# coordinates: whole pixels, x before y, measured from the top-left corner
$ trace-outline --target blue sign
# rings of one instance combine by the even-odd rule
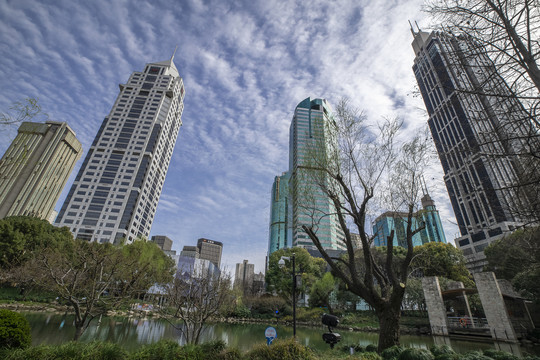
[[[273,327],[267,327],[265,331],[265,336],[267,340],[267,345],[270,345],[272,342],[277,336],[277,332],[275,328]]]

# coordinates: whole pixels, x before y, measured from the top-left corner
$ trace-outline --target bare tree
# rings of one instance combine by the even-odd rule
[[[387,120],[378,127],[378,132],[372,132],[364,115],[349,106],[347,100],[342,100],[336,110],[335,117],[325,125],[326,136],[324,140],[314,141],[305,159],[304,172],[308,184],[315,184],[332,202],[335,212],[322,216],[335,216],[343,233],[346,256],[339,258],[331,257],[323,247],[316,231],[317,218],[310,224],[304,224],[303,228],[332,269],[333,274],[344,282],[349,291],[363,298],[375,311],[379,319],[379,351],[399,343],[399,330],[400,310],[405,292],[409,265],[413,256],[413,236],[425,227],[413,220],[420,200],[421,176],[427,163],[428,137],[422,133],[409,142],[400,142],[398,138],[402,123],[397,120]],[[388,239],[388,245],[382,256],[372,246],[373,236],[368,234],[369,224],[366,223],[375,199],[396,210],[402,210],[406,215],[406,241],[408,248],[405,255],[397,261],[393,245],[393,230]],[[358,233],[362,244],[362,249],[357,250],[351,232]]]
[[[483,49],[494,62],[500,75],[511,82],[511,87],[518,96],[538,98],[540,90],[540,70],[539,66],[540,48],[540,2],[536,0],[427,0],[424,10],[435,17],[443,30],[458,33],[464,33]]]
[[[38,103],[38,99],[32,98],[27,98],[22,101],[17,101],[11,104],[9,108],[10,111],[0,113],[0,125],[18,125],[24,121],[29,121],[39,116],[48,117],[48,115],[41,111],[41,107]]]
[[[169,282],[172,273],[173,263],[155,244],[138,241],[123,247],[116,247],[109,243],[103,244],[78,240],[66,242],[57,247],[50,247],[36,254],[34,258],[27,263],[28,275],[32,277],[41,288],[54,293],[71,307],[74,312],[75,318],[74,322],[76,330],[73,340],[78,340],[95,317],[130,301],[132,297],[147,291],[156,282]]]
[[[184,336],[186,343],[195,344],[199,343],[201,335],[206,327],[208,321],[218,316],[222,308],[232,302],[232,295],[230,275],[224,272],[212,271],[205,267],[195,263],[194,267],[186,266],[180,268],[173,282],[165,287],[166,299],[166,304],[161,310],[167,318],[176,318],[182,320],[182,324],[176,324],[170,321],[171,325],[180,331]]]

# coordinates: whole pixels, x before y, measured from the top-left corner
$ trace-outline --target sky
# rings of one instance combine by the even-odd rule
[[[234,273],[235,264],[246,259],[255,264],[256,272],[263,271],[268,246],[270,194],[274,177],[288,170],[288,146],[289,128],[295,106],[305,98],[326,98],[332,105],[347,97],[353,106],[363,110],[374,125],[386,116],[404,119],[404,136],[410,136],[427,125],[427,115],[411,69],[414,57],[409,20],[418,22],[423,29],[430,27],[430,20],[421,10],[422,0],[368,0],[306,1],[248,0],[233,1],[213,0],[144,1],[130,0],[0,0],[0,111],[5,112],[13,102],[29,97],[37,98],[50,120],[67,122],[83,145],[84,157],[105,116],[109,113],[119,91],[118,85],[127,82],[132,71],[142,71],[146,63],[168,60],[178,45],[174,61],[184,81],[186,93],[181,127],[169,168],[150,235],[166,235],[174,241],[173,250],[180,251],[184,245],[193,245],[202,237],[224,242],[222,265]],[[434,158],[426,183],[440,213],[447,240],[452,243],[458,231],[438,159]],[[0,132],[0,153],[4,153],[16,133],[16,127],[4,128]],[[55,208],[59,211],[83,159],[77,164]]]

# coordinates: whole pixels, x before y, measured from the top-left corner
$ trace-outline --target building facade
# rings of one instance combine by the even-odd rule
[[[178,133],[182,123],[181,118],[185,93],[183,82],[171,57],[170,60],[147,64],[142,72],[133,72],[126,84],[121,84],[119,94],[110,112],[105,118],[99,130],[57,218],[57,225],[69,227],[76,238],[94,241],[120,243],[125,240],[129,243],[140,236],[148,237]]]
[[[272,188],[270,214],[269,241],[268,256],[279,249],[286,248],[291,246],[290,239],[291,235],[290,234],[291,230],[289,218],[289,181],[290,179],[289,172],[285,172],[280,176],[276,176]]]
[[[435,206],[434,202],[427,193],[421,199],[423,209],[413,214],[411,230],[416,230],[419,226],[424,225],[424,229],[414,235],[412,239],[413,247],[422,245],[431,242],[439,242],[446,243],[446,239],[438,211]],[[375,219],[373,226],[373,231],[374,237],[373,244],[376,246],[387,246],[389,236],[394,229],[393,241],[393,245],[407,248],[407,239],[406,234],[408,221],[408,214],[403,212],[386,212]]]
[[[46,123],[23,122],[18,130],[18,134],[0,161],[0,218],[19,215],[37,217],[48,221],[53,215],[55,205],[77,161],[82,156],[82,147],[75,134],[66,123],[60,122],[47,121]]]
[[[221,242],[203,238],[199,238],[197,244],[197,246],[200,259],[208,260],[212,262],[217,268],[220,268],[221,260],[223,245]]]
[[[315,248],[309,237],[302,229],[302,225],[312,226],[319,238],[324,249],[344,249],[344,234],[335,215],[335,209],[329,197],[324,194],[316,181],[330,181],[323,172],[317,173],[310,161],[311,152],[316,152],[317,156],[328,156],[326,150],[330,143],[338,140],[333,138],[329,129],[332,124],[332,110],[326,99],[316,99],[306,98],[297,105],[290,127],[289,150],[289,170],[290,176],[289,189],[291,202],[290,207],[292,211],[292,237],[291,242],[294,247]]]
[[[236,269],[234,283],[234,288],[239,289],[245,294],[252,294],[252,291],[255,273],[255,264],[249,264],[248,260],[245,260],[241,263],[236,263]]]
[[[493,241],[516,228],[526,220],[517,216],[513,210],[524,206],[528,197],[513,186],[519,177],[520,169],[519,156],[510,156],[519,153],[522,140],[530,133],[529,116],[519,101],[515,98],[504,80],[498,73],[483,49],[466,37],[437,32],[428,33],[420,31],[413,31],[414,39],[412,46],[416,55],[413,70],[429,116],[428,124],[444,171],[444,179],[461,234],[455,243],[464,253],[471,271],[480,271],[485,263],[484,249]],[[500,94],[503,96],[493,96],[489,94]]]
[[[157,244],[162,250],[167,251],[171,251],[173,242],[172,239],[168,238],[167,236],[161,235],[154,235],[156,236],[152,236],[151,241]]]

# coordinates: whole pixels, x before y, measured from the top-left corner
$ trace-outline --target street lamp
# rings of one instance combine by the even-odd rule
[[[295,253],[292,253],[292,257],[282,256],[278,262],[278,266],[282,269],[285,265],[285,260],[292,261],[292,276],[293,286],[292,290],[293,300],[293,337],[296,337],[296,284],[297,286],[296,279],[295,258]]]

